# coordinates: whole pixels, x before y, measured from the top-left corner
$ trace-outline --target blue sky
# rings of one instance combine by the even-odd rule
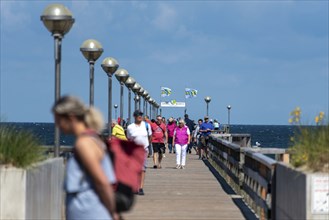
[[[161,85],[172,89],[172,94],[169,98],[184,102],[184,87],[199,89],[198,98],[188,99],[188,112],[191,118],[196,119],[204,116],[206,109],[204,97],[211,96],[210,117],[219,119],[223,124],[227,122],[227,105],[231,104],[231,124],[288,124],[289,112],[297,106],[301,107],[304,120],[310,122],[319,111],[325,111],[328,116],[329,85],[328,68],[328,1],[61,1],[71,11],[75,19],[73,27],[63,40],[62,49],[62,94],[70,94],[78,96],[87,103],[89,99],[89,66],[79,49],[85,39],[94,38],[103,44],[104,52],[95,65],[95,104],[107,116],[107,78],[100,66],[103,59],[108,56],[115,57],[123,68],[127,69],[132,76],[159,102]],[[1,115],[6,121],[27,122],[49,122],[53,121],[50,109],[54,100],[54,50],[53,39],[40,20],[43,10],[53,1],[5,1],[1,0]],[[164,116],[182,116],[184,109],[163,109]],[[119,103],[119,84],[114,78],[113,95],[114,103]],[[125,90],[125,100],[127,100],[127,90]]]

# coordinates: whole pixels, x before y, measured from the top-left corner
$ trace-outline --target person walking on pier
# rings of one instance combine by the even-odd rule
[[[214,130],[217,131],[220,129],[220,125],[218,121],[216,120],[218,119],[214,119],[214,124],[213,122],[214,128]]]
[[[153,123],[150,119],[148,115],[145,115],[144,117],[144,121],[148,124],[150,129],[151,129],[151,124]],[[148,147],[148,153],[149,151],[148,156],[149,157],[151,157],[153,154],[153,150],[151,142],[150,143]]]
[[[208,143],[209,137],[211,133],[214,129],[214,128],[213,124],[209,122],[209,117],[207,116],[204,117],[204,122],[201,124],[199,132],[200,130],[201,134],[201,139],[202,149],[200,150],[204,151],[202,153],[202,159],[209,158],[208,155]]]
[[[176,169],[185,169],[186,160],[187,148],[188,144],[190,144],[190,138],[191,140],[190,132],[189,128],[185,125],[185,122],[182,118],[179,122],[179,126],[175,128],[172,144],[175,145],[176,153]]]
[[[174,117],[170,117],[168,120],[167,128],[168,136],[168,147],[169,153],[176,153],[174,144],[171,143],[173,143],[173,139],[174,131],[177,126],[176,127],[176,123],[173,118]]]
[[[165,153],[165,144],[169,143],[168,142],[168,138],[167,131],[165,124],[162,122],[162,118],[159,114],[156,119],[157,119],[155,123],[152,123],[151,128],[152,126],[152,136],[153,156],[153,160],[154,164],[153,168],[162,168],[161,165],[162,158],[164,153]]]
[[[197,124],[196,128],[193,133],[193,140],[196,146],[196,151],[198,156],[199,154],[199,159],[201,159],[201,153],[202,145],[200,139],[201,134],[200,129],[201,125],[203,122],[203,120],[201,119],[198,120],[198,126]]]
[[[119,219],[119,215],[116,211],[115,194],[112,186],[116,181],[115,175],[111,160],[106,150],[105,143],[100,139],[98,135],[104,127],[101,114],[94,108],[85,106],[79,99],[71,96],[63,96],[55,104],[52,109],[55,119],[55,123],[63,133],[72,134],[77,138],[74,145],[74,155],[67,160],[66,171],[64,183],[64,188],[66,192],[66,219],[102,219],[106,220],[113,219]]]
[[[118,138],[122,140],[127,140],[125,133],[125,132],[122,126],[119,125],[115,119],[113,119],[112,122],[112,137],[114,137]]]
[[[194,130],[195,123],[190,119],[189,118],[188,114],[185,114],[184,116],[184,120],[187,127],[189,128],[190,132],[193,132]],[[187,150],[191,155],[192,144],[188,144]]]
[[[150,124],[144,122],[143,119],[143,114],[141,111],[137,110],[133,113],[133,115],[135,119],[134,123],[130,124],[127,129],[127,137],[128,139],[133,141],[137,144],[144,146],[145,154],[145,161],[143,171],[141,174],[141,181],[140,188],[138,192],[139,195],[144,195],[144,188],[143,190],[144,184],[145,176],[147,164],[147,160],[146,158],[149,152],[148,151],[148,146],[150,145],[150,141],[152,134],[152,132]]]

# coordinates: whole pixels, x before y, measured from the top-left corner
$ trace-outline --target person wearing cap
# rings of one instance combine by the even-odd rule
[[[157,169],[158,168],[162,168],[161,166],[161,162],[164,154],[165,152],[165,144],[169,143],[168,142],[168,137],[167,130],[165,125],[162,121],[162,119],[161,115],[158,115],[156,119],[156,122],[151,124],[152,132],[152,138],[153,156],[153,160],[154,164],[153,168]]]
[[[214,128],[213,124],[209,122],[209,117],[207,116],[204,117],[204,122],[201,124],[199,132],[201,132],[201,139],[202,149],[201,147],[202,153],[202,159],[209,158],[208,155],[208,143],[209,137],[211,133],[214,129]]]
[[[141,181],[140,188],[138,192],[139,195],[144,195],[144,191],[143,189],[144,185],[145,175],[147,164],[148,147],[150,144],[150,139],[152,135],[152,130],[149,124],[145,123],[143,120],[143,114],[140,110],[136,110],[133,115],[135,119],[134,123],[130,124],[127,129],[127,137],[128,139],[133,141],[137,144],[144,146],[145,154],[145,160],[143,172],[141,174]]]
[[[173,117],[170,117],[168,120],[167,128],[168,136],[168,145],[169,153],[170,153],[174,152],[175,154],[175,147],[172,143],[174,132],[174,131],[177,126],[176,125],[176,121],[175,123]]]
[[[122,126],[119,125],[115,119],[113,119],[112,122],[112,137],[114,137],[118,138],[122,140],[127,140],[125,133],[125,132]]]

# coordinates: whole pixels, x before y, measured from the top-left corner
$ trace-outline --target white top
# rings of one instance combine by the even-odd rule
[[[196,138],[197,138],[198,134],[199,136],[200,125],[197,125],[197,126],[193,133],[193,137]]]
[[[133,141],[137,144],[143,145],[145,150],[146,149],[147,149],[149,145],[149,136],[153,135],[152,134],[152,132],[150,124],[147,124],[147,128],[144,121],[142,121],[140,125],[138,125],[134,123],[130,124],[127,128],[127,137],[128,139]]]

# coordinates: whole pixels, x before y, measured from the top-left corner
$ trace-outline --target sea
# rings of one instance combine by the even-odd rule
[[[291,138],[294,134],[296,130],[296,126],[284,125],[231,125],[230,128],[231,133],[240,134],[251,134],[251,139],[252,145],[256,145],[256,142],[261,143],[260,147],[271,148],[287,148],[291,146]],[[2,121],[1,125],[9,125],[14,126],[16,130],[25,130],[29,131],[35,135],[41,145],[53,145],[54,141],[54,124],[52,123],[3,123]],[[69,135],[65,135],[61,134],[60,144],[63,145],[72,146],[75,140],[73,136]]]

